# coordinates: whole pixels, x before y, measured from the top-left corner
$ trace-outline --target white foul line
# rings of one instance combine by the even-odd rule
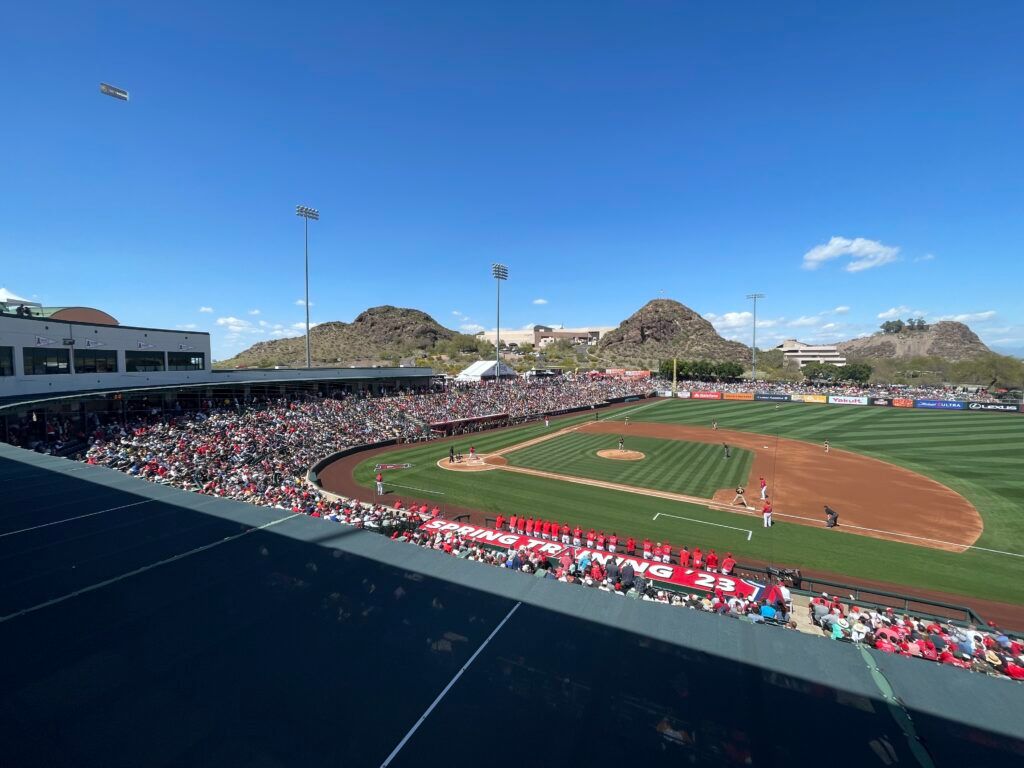
[[[386,768],[443,698],[474,661],[481,652],[497,634],[520,606],[522,602],[517,602],[468,660],[444,688],[418,720],[383,762],[380,768]]]
[[[663,516],[685,520],[692,522],[730,529],[748,533],[747,539],[749,542],[752,538],[752,530],[739,528],[735,527],[686,517],[678,516],[666,513],[656,513],[652,519],[656,521],[659,516]]]
[[[0,616],[0,623],[15,619],[35,611],[61,603],[77,596],[91,592],[125,579],[221,545],[245,536],[253,532],[265,529],[295,517],[295,512],[286,516],[222,539],[141,567],[112,578],[85,587],[5,616]]]
[[[447,495],[443,492],[402,485],[390,483],[385,483],[385,487],[400,488],[411,490],[438,495]]]
[[[143,504],[150,503],[155,500],[150,499],[142,501],[113,507],[64,519],[4,533],[0,534],[0,538],[11,536],[44,528],[69,522],[102,514],[111,511],[137,506]]]

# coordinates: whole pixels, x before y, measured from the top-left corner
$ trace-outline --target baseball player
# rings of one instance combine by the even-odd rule
[[[376,485],[376,492],[378,496],[384,494],[383,475],[379,470],[375,477]]]
[[[728,460],[731,456],[730,448],[727,443],[723,442],[723,458]]]
[[[627,416],[625,417],[624,418],[624,425],[627,429],[628,428],[629,422],[629,417]]]
[[[769,528],[773,525],[772,518],[772,514],[773,510],[771,501],[766,499],[762,509],[762,513],[764,525],[765,528]]]
[[[824,451],[826,455],[829,454],[830,448],[829,441],[826,439],[824,442]]]
[[[618,450],[622,451],[623,449],[624,451],[624,440],[622,436],[621,435],[618,439]]]
[[[471,445],[469,451],[469,458],[471,462],[475,459],[475,447]]]
[[[766,500],[768,492],[768,487],[766,479],[762,476],[759,480],[760,484],[760,497],[762,501]]]
[[[453,445],[450,445],[449,450],[449,464],[453,464],[455,459],[455,450]]]
[[[712,425],[712,429],[714,430],[718,430],[718,424],[717,420],[713,420]]]
[[[744,495],[746,489],[742,486],[737,486],[736,490],[736,494],[731,504],[732,506],[738,502],[742,503],[744,507],[750,507]]]

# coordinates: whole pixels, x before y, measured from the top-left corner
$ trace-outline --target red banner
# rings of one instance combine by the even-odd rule
[[[751,581],[675,565],[648,561],[641,558],[567,546],[555,541],[547,541],[517,534],[447,521],[442,519],[432,519],[421,525],[420,530],[449,532],[491,547],[506,549],[524,549],[551,557],[557,557],[567,550],[575,557],[588,552],[592,558],[603,564],[613,557],[620,566],[627,562],[633,565],[635,574],[649,580],[683,588],[688,591],[712,592],[720,588],[726,596],[737,595],[756,600],[764,586]]]
[[[691,399],[709,399],[707,400],[716,399],[714,400],[721,399],[722,393],[718,392],[696,391],[691,391]]]
[[[626,370],[623,375],[627,378],[649,378],[651,374],[649,370]]]
[[[907,398],[894,398],[892,401],[892,406],[896,407],[905,408],[914,408],[914,400]]]

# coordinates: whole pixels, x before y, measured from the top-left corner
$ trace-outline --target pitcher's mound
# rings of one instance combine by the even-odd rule
[[[606,449],[597,451],[597,455],[603,458],[618,460],[633,461],[641,460],[645,458],[645,454],[641,452],[632,450]]]

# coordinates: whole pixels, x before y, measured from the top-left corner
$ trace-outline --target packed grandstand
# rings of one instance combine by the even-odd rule
[[[657,579],[656,563],[676,565],[698,573],[730,575],[737,564],[732,553],[717,553],[580,528],[548,519],[496,519],[492,529],[515,534],[516,544],[469,535],[467,527],[451,523],[431,526],[441,509],[425,503],[367,504],[326,493],[306,481],[307,470],[319,460],[343,448],[391,440],[408,441],[430,438],[432,425],[499,416],[504,424],[647,393],[661,386],[644,380],[584,376],[465,384],[434,391],[375,398],[349,396],[207,401],[201,410],[141,413],[125,424],[115,419],[104,424],[96,415],[84,431],[59,418],[47,424],[46,438],[24,446],[49,452],[85,441],[83,458],[87,463],[107,466],[137,477],[186,490],[272,507],[390,535],[394,539],[476,562],[625,597],[662,603],[790,629],[813,628],[830,638],[998,676],[1024,679],[1024,645],[993,628],[981,629],[907,616],[824,596],[811,601],[805,621],[795,613],[788,587],[778,579],[747,594],[712,586],[700,594]],[[791,391],[880,397],[949,398],[962,394],[946,388],[809,388],[805,384]],[[709,384],[689,381],[678,383],[689,391],[744,392],[765,391],[764,383]],[[564,543],[553,556],[535,543]]]

